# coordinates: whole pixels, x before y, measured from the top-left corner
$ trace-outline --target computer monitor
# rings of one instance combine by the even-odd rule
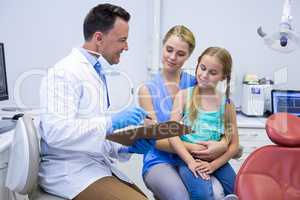
[[[6,69],[5,61],[4,44],[2,43],[0,43],[0,101],[9,99],[8,92],[7,80]],[[11,130],[15,127],[15,121],[8,119],[10,120],[2,120],[2,118],[0,118],[0,134],[4,133]]]
[[[300,116],[300,91],[294,90],[277,90],[273,89],[271,92],[272,104],[272,112],[274,113],[281,112],[285,112],[296,115],[296,116]]]
[[[6,73],[5,59],[4,48],[4,44],[2,43],[0,43],[0,101],[4,100],[8,100],[9,96],[8,95],[7,78]]]

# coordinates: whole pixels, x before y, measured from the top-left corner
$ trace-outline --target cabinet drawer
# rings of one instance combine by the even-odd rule
[[[252,141],[259,140],[268,140],[268,137],[264,129],[244,129],[240,128],[239,130],[238,128],[239,133],[239,137],[241,141],[254,140]]]
[[[262,133],[253,132],[249,133],[242,133],[244,134],[239,133],[239,137],[241,141],[245,141],[250,140],[254,141],[261,140],[267,140],[269,139],[267,135],[265,134],[267,133]]]
[[[242,157],[236,160],[231,160],[230,162],[235,170],[237,172],[240,167],[246,159],[252,152],[261,147],[267,145],[272,144],[271,140],[268,137],[265,131],[265,129],[261,128],[240,128],[238,129],[239,135],[239,139],[240,143],[243,147],[243,152]]]
[[[250,140],[246,141],[240,141],[240,145],[241,145],[245,148],[243,149],[248,148],[256,148],[267,145],[272,144],[272,142],[267,140]]]

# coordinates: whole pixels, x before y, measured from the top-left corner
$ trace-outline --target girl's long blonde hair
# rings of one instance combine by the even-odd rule
[[[199,56],[197,66],[195,72],[196,75],[200,63],[203,56],[206,55],[212,56],[218,59],[220,63],[223,67],[222,74],[223,72],[223,76],[226,80],[226,93],[225,91],[226,101],[224,115],[223,117],[225,130],[225,139],[229,142],[231,141],[232,135],[232,123],[230,114],[231,114],[230,102],[229,98],[230,92],[230,83],[231,79],[232,63],[232,59],[230,54],[226,49],[218,47],[209,47]],[[196,86],[193,90],[191,100],[189,105],[190,111],[190,115],[189,117],[191,122],[193,123],[195,119],[196,119],[199,112],[197,109],[201,107],[200,102],[201,97],[200,96],[200,91],[198,87]]]

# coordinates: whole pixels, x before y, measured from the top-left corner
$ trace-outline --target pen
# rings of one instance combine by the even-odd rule
[[[153,119],[148,115],[146,115],[145,118],[151,120]]]

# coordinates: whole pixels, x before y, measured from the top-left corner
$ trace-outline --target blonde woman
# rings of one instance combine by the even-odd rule
[[[142,86],[139,91],[139,100],[140,106],[146,110],[155,121],[162,122],[170,120],[170,116],[173,106],[173,100],[178,91],[195,85],[196,81],[195,77],[187,73],[182,71],[182,67],[193,51],[195,47],[195,38],[192,32],[186,26],[178,25],[173,27],[168,31],[163,40],[162,59],[162,68],[161,72],[154,76],[154,78]],[[179,159],[170,146],[168,140],[161,140],[156,142],[156,146],[154,146],[144,155],[143,176],[144,181],[147,187],[153,192],[155,196],[161,200],[189,200],[189,195],[178,173],[177,164]],[[227,149],[227,144],[225,140],[220,141],[210,141],[203,143],[205,145],[184,143],[190,152],[195,152],[195,156],[211,160],[223,154]]]

